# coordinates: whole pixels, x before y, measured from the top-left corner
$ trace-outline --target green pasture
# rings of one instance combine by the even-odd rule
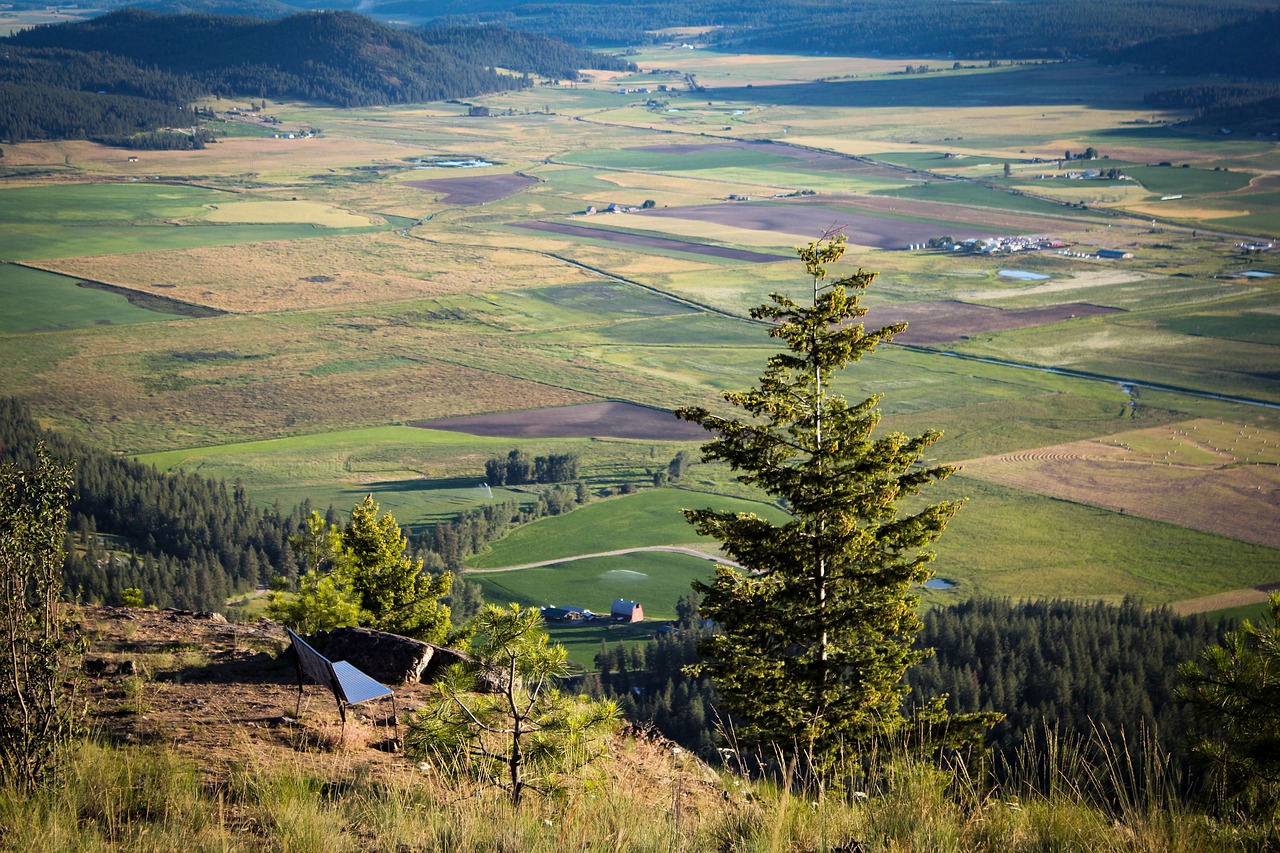
[[[930,603],[944,604],[976,596],[1005,596],[1016,599],[1051,597],[1116,601],[1130,594],[1155,605],[1280,580],[1280,551],[975,480],[960,475],[930,489],[925,499],[967,501],[936,546],[935,572],[957,584],[952,590],[927,592]],[[615,597],[642,602],[650,619],[673,619],[675,603],[694,579],[707,579],[712,572],[712,561],[666,552],[642,552],[512,571],[466,575],[483,585],[487,601],[501,603],[515,601],[528,606],[578,606],[605,613]],[[645,539],[655,542],[669,538],[670,519],[628,505],[629,501],[670,509],[697,502],[669,500],[666,489],[594,504],[562,517],[540,521],[513,532],[479,562],[499,562],[494,555],[507,554],[524,562],[551,554],[586,553],[619,548]],[[600,635],[576,635],[589,661]]]
[[[644,190],[622,187],[603,178],[608,173],[589,168],[558,168],[553,170],[537,171],[537,175],[545,182],[537,188],[544,194],[551,192],[567,194],[576,200],[587,201],[604,198],[620,201],[628,196],[640,199],[632,203],[637,204],[643,203]]]
[[[591,342],[614,344],[644,344],[681,346],[695,341],[701,346],[726,346],[751,349],[752,345],[760,343],[760,327],[751,325],[748,321],[703,313],[667,316],[651,319],[637,319],[590,327],[558,331],[538,336],[540,340]],[[762,366],[765,353],[757,357]]]
[[[1008,596],[1014,598],[1060,597],[1115,600],[1131,594],[1153,605],[1280,581],[1280,551],[1171,525],[984,482],[959,475],[931,490],[930,498],[968,499],[937,544],[936,572],[959,583],[945,594],[959,601],[974,595]]]
[[[868,155],[868,159],[913,169],[934,172],[952,172],[963,168],[978,158],[946,158],[943,151],[926,149],[916,152],[895,151]]]
[[[0,228],[0,258],[16,261],[195,248],[330,236],[386,230],[388,226],[377,226],[331,229],[305,224],[255,225],[174,225],[66,226],[47,224],[19,224]]]
[[[495,295],[493,299],[505,310],[511,308],[518,310],[524,317],[528,328],[562,328],[569,326],[603,324],[615,319],[636,320],[653,317],[672,317],[693,314],[697,309],[675,300],[627,283],[615,281],[601,281],[590,283],[514,290]]]
[[[187,448],[138,455],[138,460],[164,471],[180,468],[190,473],[202,471],[208,465],[227,458],[244,458],[247,466],[262,465],[269,459],[302,460],[317,454],[341,456],[344,468],[353,467],[348,454],[366,449],[372,454],[385,457],[403,453],[411,449],[417,449],[427,452],[435,448],[447,448],[449,452],[465,453],[487,446],[511,441],[507,439],[465,435],[461,433],[404,426],[384,426],[364,429],[347,430],[204,447]],[[285,461],[285,467],[277,472],[281,477],[292,478],[304,472],[288,468],[293,464],[311,464],[306,462],[296,463]]]
[[[1216,229],[1221,229],[1225,228],[1236,229],[1246,234],[1264,235],[1268,237],[1280,237],[1280,209],[1273,209],[1263,212],[1240,216],[1219,218],[1213,220],[1207,224]]]
[[[1070,212],[1079,213],[1069,209],[1066,205],[995,189],[968,181],[932,181],[897,189],[879,190],[873,194],[927,201],[934,201],[993,208],[1021,212],[1061,216]]]
[[[1226,136],[1167,126],[1153,125],[1142,129],[1131,127],[1119,127],[1095,130],[1081,137],[1081,143],[1095,147],[1103,154],[1108,153],[1108,147],[1147,148],[1179,150],[1197,153],[1213,153],[1223,158],[1248,157],[1259,155],[1274,154],[1274,144],[1268,141]]]
[[[1227,193],[1248,187],[1251,175],[1238,171],[1216,171],[1197,168],[1186,168],[1151,166],[1125,167],[1124,173],[1140,182],[1153,193],[1162,195],[1173,194],[1195,195]]]
[[[663,469],[679,450],[695,446],[687,442],[568,438],[550,439],[517,439],[402,426],[385,426],[145,454],[136,458],[163,471],[181,470],[230,483],[241,481],[259,505],[289,507],[307,501],[321,510],[331,504],[344,512],[370,493],[404,525],[414,526],[456,516],[457,512],[495,500],[513,499],[522,504],[535,501],[538,487],[494,488],[491,500],[478,485],[485,481],[484,462],[518,447],[534,455],[577,452],[584,481],[593,494],[619,485],[651,482],[651,471]]]
[[[770,504],[678,488],[663,488],[592,503],[567,515],[545,518],[520,528],[492,545],[491,549],[467,560],[467,566],[474,569],[493,568],[650,545],[688,545],[703,542],[680,513],[681,508],[711,508],[728,512],[751,512],[777,522],[785,520],[785,513]]]
[[[204,213],[204,205],[222,203],[237,196],[224,191],[181,185],[139,182],[27,186],[0,189],[0,259],[25,260],[167,250],[380,231],[392,226],[328,228],[302,223],[268,224],[173,224]]]
[[[1098,435],[1109,431],[1114,416],[1128,402],[1117,386],[1008,366],[961,360],[939,353],[888,345],[836,375],[832,388],[853,401],[881,394],[881,409],[887,419],[915,422],[917,414],[970,434],[975,441],[980,433],[964,430],[964,420],[989,406],[1013,420],[1019,410],[1026,416],[1013,422],[1043,437],[1056,431],[1051,427],[1037,426],[1045,421],[1062,425],[1079,422],[1100,423]],[[600,350],[598,357],[635,372],[661,376],[714,393],[749,388],[763,371],[766,358],[777,349],[766,342],[751,348],[711,347],[700,345],[649,347],[611,347]],[[982,447],[993,447],[999,436],[981,440]],[[1006,440],[1014,429],[1012,423],[998,434]],[[1052,416],[1055,405],[1065,406],[1059,417]],[[990,425],[981,417],[982,429]]]
[[[1162,328],[1156,328],[1150,319],[1129,314],[1117,314],[1069,320],[1045,326],[976,335],[948,347],[957,352],[1043,366],[1068,368],[1129,381],[1152,382],[1209,393],[1217,393],[1280,402],[1280,378],[1272,368],[1275,362],[1275,347],[1264,343],[1182,334],[1175,330],[1173,317],[1161,317]],[[1259,329],[1265,322],[1228,317],[1219,321],[1222,328]],[[1270,330],[1258,334],[1271,336]]]
[[[250,122],[216,120],[204,122],[204,127],[219,137],[230,138],[270,138],[281,131],[275,126],[267,126]]]
[[[0,334],[9,334],[149,322],[172,319],[173,315],[134,306],[123,295],[77,285],[77,279],[11,264],[0,264]]]
[[[1228,620],[1239,625],[1248,620],[1257,625],[1269,620],[1270,616],[1269,604],[1265,601],[1253,604],[1245,605],[1206,612],[1203,616],[1210,619]]]
[[[631,149],[585,149],[560,155],[557,159],[571,164],[634,171],[680,172],[687,171],[710,171],[736,168],[741,169],[770,168],[782,166],[795,167],[798,162],[793,158],[769,153],[765,150],[730,148],[717,145],[703,152],[680,153]],[[690,144],[687,139],[673,138],[672,144]]]
[[[917,435],[931,429],[941,432],[942,437],[930,450],[929,457],[945,463],[994,454],[1025,450],[1108,435],[1121,431],[1155,426],[1180,420],[1188,416],[1186,410],[1149,401],[1147,405],[1134,409],[1118,399],[1118,389],[1107,383],[1095,383],[1094,390],[1105,392],[1105,396],[1088,396],[1076,393],[1034,396],[1007,402],[989,402],[937,411],[887,416],[882,422],[882,429]]]
[[[60,225],[126,223],[136,224],[197,216],[204,211],[203,205],[223,203],[236,198],[236,194],[218,190],[180,185],[139,182],[135,183],[94,183],[0,188],[0,222],[7,226],[28,223],[56,223]]]
[[[693,580],[709,581],[714,573],[714,561],[682,554],[667,552],[638,552],[619,556],[590,558],[549,566],[486,574],[466,574],[466,580],[479,582],[483,586],[486,602],[502,604],[516,602],[524,606],[584,607],[598,614],[608,614],[613,601],[620,598],[639,602],[644,608],[646,618],[668,620],[676,618],[676,603],[681,596],[689,594]]]
[[[1269,292],[1220,303],[1191,312],[1179,311],[1160,322],[1162,327],[1182,334],[1223,339],[1253,344],[1280,346],[1280,324],[1276,316],[1280,311],[1280,293]]]
[[[1231,300],[1239,295],[1240,285],[1206,277],[1146,277],[1112,284],[1077,286],[1069,290],[1041,291],[1025,286],[1010,289],[1007,295],[986,295],[973,301],[1006,309],[1021,309],[1077,302],[1121,309],[1133,312],[1164,309],[1171,305],[1183,307]],[[1017,259],[1017,268],[1053,274],[1060,279],[1070,279],[1070,274],[1058,275],[1056,256],[1025,256]]]

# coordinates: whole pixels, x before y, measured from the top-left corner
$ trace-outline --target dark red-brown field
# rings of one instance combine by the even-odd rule
[[[439,201],[443,203],[461,205],[475,205],[494,201],[507,197],[532,184],[539,183],[536,179],[516,174],[493,175],[449,178],[404,182],[406,186],[422,189],[429,192],[447,194]]]
[[[821,234],[836,231],[844,233],[850,243],[885,249],[904,249],[913,244],[924,243],[933,237],[948,235],[957,240],[989,237],[999,234],[1017,233],[1002,228],[980,227],[945,221],[923,221],[882,217],[814,203],[782,201],[751,201],[644,211],[640,215],[654,217],[693,220],[740,228],[789,234]],[[885,206],[890,207],[894,200],[887,200]]]
[[[978,334],[1045,325],[1074,318],[1113,313],[1118,309],[1082,303],[1075,303],[1026,309],[1007,310],[952,301],[895,305],[871,310],[862,321],[868,330],[902,321],[908,322],[908,330],[894,338],[896,342],[923,345],[954,342]]]
[[[690,440],[707,439],[709,434],[700,426],[676,419],[671,412],[623,402],[610,401],[569,406],[415,422],[411,426],[487,436],[522,438],[603,437],[651,440]]]
[[[614,243],[660,249],[670,251],[702,255],[752,263],[768,263],[791,259],[786,256],[781,256],[724,247],[692,243],[669,238],[664,238],[571,225],[538,221],[508,223],[515,227],[585,238],[607,240]]]

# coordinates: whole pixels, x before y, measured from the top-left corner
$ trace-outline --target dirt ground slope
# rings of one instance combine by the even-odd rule
[[[397,749],[405,727],[394,728],[391,703],[384,699],[350,709],[344,727],[332,694],[308,680],[300,696],[296,671],[283,628],[266,618],[250,624],[230,624],[220,614],[173,610],[87,606],[78,609],[77,623],[91,644],[85,658],[85,680],[91,727],[98,737],[109,742],[162,744],[193,761],[209,779],[224,779],[232,767],[289,768],[318,773],[357,768],[368,778],[394,778],[418,772],[416,763]],[[678,790],[688,809],[716,808],[724,791],[709,769],[666,741],[629,730],[619,735],[610,759],[626,764],[626,775],[656,789]],[[391,684],[399,719],[435,699],[435,687],[429,684]]]

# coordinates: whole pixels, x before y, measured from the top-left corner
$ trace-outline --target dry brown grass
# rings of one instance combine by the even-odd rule
[[[430,242],[401,236],[399,232],[368,234],[136,254],[61,259],[44,263],[45,268],[236,313],[261,313],[391,302],[453,294],[498,291],[522,286],[582,283],[595,277],[571,265],[551,263],[543,256],[502,248],[476,249],[448,242]]]
[[[416,145],[396,145],[375,140],[325,137],[306,139],[238,138],[226,139],[199,151],[128,151],[83,141],[30,143],[5,147],[5,160],[8,165],[62,166],[69,163],[88,177],[111,175],[142,177],[156,175],[197,178],[212,175],[229,177],[253,176],[275,180],[297,180],[317,173],[383,161],[400,162],[405,158],[423,156],[436,151]],[[137,162],[128,162],[129,156],[137,156]]]
[[[1153,216],[1183,220],[1210,220],[1220,218],[1227,218],[1250,215],[1253,211],[1241,208],[1224,209],[1198,206],[1193,203],[1185,204],[1167,202],[1133,205],[1126,205],[1127,209],[1137,213]]]
[[[559,385],[558,377],[606,386],[621,381],[592,371],[588,365],[563,368],[533,354],[465,335],[444,334],[382,318],[334,317],[305,322],[258,316],[163,323],[78,334],[64,341],[70,351],[42,372],[29,398],[37,409],[55,413],[58,421],[119,450],[138,452],[433,418],[590,401],[596,396]],[[184,357],[183,353],[226,353],[218,358]]]
[[[798,221],[794,232],[740,228],[692,218],[657,218],[628,214],[612,215],[607,221],[610,225],[641,230],[658,231],[679,237],[689,237],[702,238],[718,243],[756,248],[787,247],[806,244],[813,239],[813,234],[802,227],[805,223]]]
[[[1280,588],[1280,584],[1268,584],[1257,587],[1230,591],[1171,603],[1168,607],[1178,615],[1187,615],[1210,612],[1266,602],[1272,590]]]
[[[246,224],[310,223],[324,227],[339,228],[365,227],[371,224],[380,224],[386,220],[357,214],[319,202],[303,201],[246,200],[208,205],[206,213],[198,218],[202,221],[209,222]]]
[[[1280,432],[1197,420],[1027,451],[963,461],[964,474],[1031,491],[1272,547],[1280,545]]]

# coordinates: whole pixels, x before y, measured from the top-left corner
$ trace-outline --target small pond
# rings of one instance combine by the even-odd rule
[[[1001,277],[1021,281],[1038,281],[1050,279],[1050,275],[1021,270],[999,270],[997,274]]]
[[[480,158],[468,158],[466,159],[443,159],[413,160],[416,169],[450,169],[459,168],[464,169],[489,167],[497,164]]]
[[[939,577],[934,577],[923,584],[924,588],[935,590],[945,590],[953,588],[958,584],[947,579]]]

